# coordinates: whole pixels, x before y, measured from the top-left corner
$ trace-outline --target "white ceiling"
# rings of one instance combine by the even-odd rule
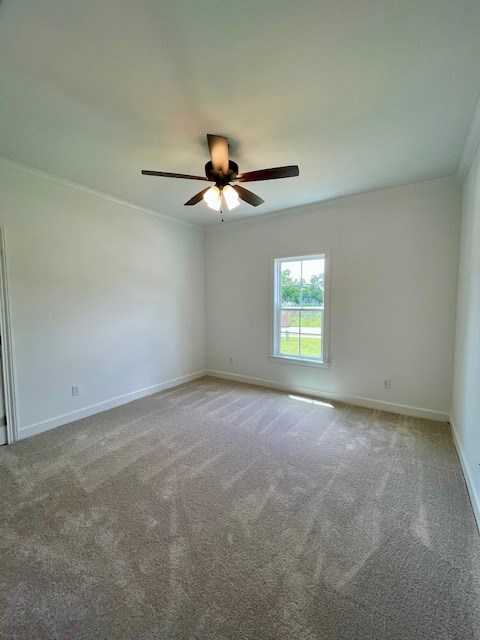
[[[349,194],[455,173],[480,91],[480,0],[276,0],[114,0],[3,0],[0,6],[0,155],[172,216],[208,225],[220,218],[203,204],[183,208],[183,203],[204,187],[204,183],[142,176],[141,168],[201,175],[208,156],[205,133],[225,134],[231,141],[231,156],[244,171],[298,163],[301,177],[246,185],[267,201],[256,209],[244,204],[226,216],[232,220]]]

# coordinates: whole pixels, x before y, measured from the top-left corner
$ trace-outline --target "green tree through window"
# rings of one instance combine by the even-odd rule
[[[313,305],[323,306],[324,274],[314,275],[310,278],[310,282],[306,283],[304,279],[292,279],[290,270],[287,269],[282,271],[281,277],[282,291],[282,298],[283,304],[289,304],[293,306],[299,306],[301,302]]]

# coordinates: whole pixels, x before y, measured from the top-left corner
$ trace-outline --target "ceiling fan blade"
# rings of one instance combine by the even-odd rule
[[[258,206],[265,202],[264,200],[252,192],[238,185],[232,185],[233,188],[237,193],[240,198],[249,204],[253,206]]]
[[[278,179],[282,178],[295,177],[299,175],[299,167],[295,165],[278,167],[238,174],[235,179],[235,181],[245,182]]]
[[[193,180],[210,181],[206,177],[183,174],[167,172],[154,171],[142,170],[141,172],[143,175],[147,175],[164,177],[177,178]]]
[[[228,173],[229,169],[228,139],[222,136],[207,134],[208,145],[213,168],[217,172],[221,172],[225,175]]]
[[[202,200],[203,199],[203,195],[211,188],[209,187],[194,195],[189,201],[188,201],[183,205],[186,206],[192,206],[196,204]]]

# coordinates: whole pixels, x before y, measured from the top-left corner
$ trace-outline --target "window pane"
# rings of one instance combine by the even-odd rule
[[[315,259],[313,260],[307,260],[303,261],[302,266],[303,283],[302,300],[303,306],[323,306],[324,300],[324,259]]]
[[[282,309],[280,313],[281,313],[281,332],[288,332],[298,334],[299,330],[299,311],[284,309]]]
[[[319,259],[303,260],[302,263],[303,279],[308,283],[313,276],[318,276],[324,274],[324,258]]]
[[[302,310],[300,313],[300,355],[304,357],[317,358],[321,358],[321,334],[322,330],[321,326],[322,322],[322,312],[319,310]]]
[[[288,355],[299,355],[299,330],[300,315],[299,311],[289,310],[284,310],[280,311],[281,318],[280,353]]]
[[[321,337],[317,334],[305,334],[302,330],[300,345],[300,354],[302,357],[313,358],[321,358],[322,354],[321,349]]]
[[[282,331],[281,336],[280,353],[283,355],[299,356],[299,334],[297,328],[297,333],[287,332]]]
[[[281,306],[291,306],[293,307],[300,306],[302,298],[302,289],[300,285],[287,284],[282,286],[282,293]]]
[[[301,327],[302,333],[308,333],[316,335],[321,335],[322,311],[320,310],[301,310]]]
[[[300,259],[295,261],[281,261],[281,267],[282,275],[287,272],[291,279],[295,281],[300,282],[301,276],[301,263]]]
[[[282,306],[296,306],[300,305],[301,299],[301,261],[289,261],[281,263],[281,302]]]

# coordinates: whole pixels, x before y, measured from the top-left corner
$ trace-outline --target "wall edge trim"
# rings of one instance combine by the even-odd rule
[[[480,97],[479,97],[468,133],[464,144],[458,166],[457,172],[460,179],[464,180],[467,176],[477,151],[480,145]]]
[[[459,438],[454,419],[452,414],[450,414],[450,424],[453,440],[460,463],[474,515],[479,533],[480,533],[480,497],[476,492],[471,473],[461,442]]]
[[[198,371],[175,378],[112,398],[92,405],[48,419],[22,427],[18,429],[18,440],[22,440],[29,437],[42,433],[51,429],[71,423],[103,412],[156,393],[185,383],[206,376],[205,370]]]
[[[197,230],[204,230],[203,226],[195,223],[173,217],[117,197],[112,195],[83,185],[69,180],[11,160],[3,156],[0,156],[0,165],[17,173],[32,178],[36,178],[74,191],[95,199],[105,201],[130,210],[138,214],[146,215],[160,221],[171,223]]]
[[[296,385],[288,385],[267,379],[259,378],[238,374],[234,374],[227,372],[207,369],[205,374],[213,377],[256,385],[283,391],[299,393],[303,394],[336,401],[361,407],[375,409],[388,412],[431,420],[437,421],[448,422],[450,418],[450,414],[434,410],[413,406],[387,402],[382,400],[357,396],[352,396],[334,393],[315,388]]]
[[[425,180],[421,180],[364,191],[347,195],[341,195],[315,202],[299,206],[291,207],[259,215],[253,215],[245,218],[226,220],[222,223],[215,222],[204,227],[208,231],[223,229],[232,225],[245,225],[299,217],[303,215],[320,214],[350,206],[361,201],[368,201],[372,199],[381,198],[388,192],[391,199],[393,190],[397,192],[393,195],[397,198],[404,198],[406,190],[413,189],[422,189],[427,191],[433,188],[440,182],[452,182],[455,178],[458,182],[459,177],[458,173],[451,173],[446,175]]]

